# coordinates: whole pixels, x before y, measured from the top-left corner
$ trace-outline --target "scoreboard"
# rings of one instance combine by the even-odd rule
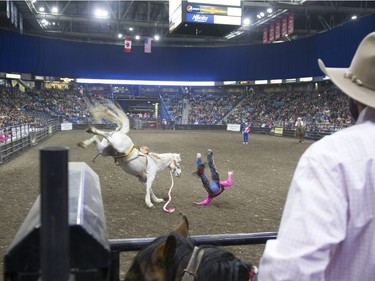
[[[169,0],[169,31],[172,35],[174,33],[191,35],[214,36],[218,36],[220,37],[225,35],[241,26],[242,22],[242,11],[241,0],[187,0],[183,1],[179,0]]]

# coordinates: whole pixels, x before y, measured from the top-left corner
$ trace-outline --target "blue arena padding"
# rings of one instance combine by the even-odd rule
[[[70,268],[70,275],[74,276],[75,280],[107,280],[109,272],[111,260],[111,253],[108,239],[99,179],[98,175],[84,162],[68,162],[69,192],[69,206],[68,210],[69,214]],[[41,262],[41,247],[40,243],[41,223],[41,215],[40,211],[41,197],[39,195],[34,204],[9,247],[4,258],[4,280],[8,281],[21,280],[39,280],[40,276]]]

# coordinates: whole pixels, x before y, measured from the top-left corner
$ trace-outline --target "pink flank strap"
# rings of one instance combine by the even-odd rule
[[[165,204],[163,207],[163,209],[165,212],[172,213],[175,211],[175,208],[172,208],[168,209],[167,206],[171,201],[172,199],[171,195],[172,189],[174,185],[173,176],[172,171],[170,171],[171,178],[172,184],[171,182],[171,186],[168,192],[168,195],[169,199]]]

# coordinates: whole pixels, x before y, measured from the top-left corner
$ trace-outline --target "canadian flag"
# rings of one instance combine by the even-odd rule
[[[126,38],[125,36],[124,45],[124,52],[129,53],[131,52],[132,42],[132,38],[128,36]]]

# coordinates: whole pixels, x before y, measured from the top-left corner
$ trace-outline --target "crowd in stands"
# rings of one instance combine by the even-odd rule
[[[305,124],[308,131],[335,131],[351,125],[352,121],[350,113],[347,104],[347,97],[341,93],[338,89],[331,88],[327,90],[303,92],[281,93],[256,93],[251,91],[246,99],[241,102],[230,114],[227,118],[227,122],[237,124],[244,120],[250,122],[251,126],[260,127],[280,127],[290,129],[294,129],[294,125],[298,117],[301,117]]]
[[[202,125],[213,125],[220,124],[225,116],[241,101],[242,97],[241,95],[234,95],[227,93],[206,93],[196,92],[191,90],[183,93],[165,93],[161,94],[163,101],[165,107],[170,116],[173,117],[176,124],[182,124],[183,115],[183,111],[186,110],[188,115],[187,124]]]
[[[238,95],[222,94],[213,94],[209,95],[197,94],[193,94],[189,96],[189,124],[202,125],[211,125],[220,124],[221,120],[239,103],[242,97]]]
[[[15,88],[0,88],[0,107],[1,111],[0,122],[0,128],[18,125],[27,123],[33,126],[37,126],[45,124],[49,118],[56,118],[74,123],[88,123],[90,117],[89,108],[89,104],[93,104],[102,100],[107,97],[101,95],[89,94],[84,94],[78,90],[58,89],[32,89],[22,92]]]
[[[2,87],[0,90],[0,138],[1,142],[5,142],[9,137],[11,132],[10,128],[17,125],[26,124],[32,129],[46,125],[50,119],[56,118],[62,121],[70,121],[76,123],[83,122],[88,123],[89,113],[87,103],[84,102],[82,94],[78,91],[70,91],[66,89],[42,89],[38,90],[34,89],[22,92],[17,88],[8,88]],[[87,100],[94,99],[88,96]]]
[[[33,104],[31,97],[24,93],[17,91],[19,90],[2,89],[0,92],[0,114],[1,112],[0,121],[0,128],[3,128],[16,125],[27,123],[34,124],[38,124],[43,123],[43,120],[36,118],[31,115],[25,113],[25,107]]]
[[[347,106],[347,99],[340,91],[334,88],[329,88],[321,91],[273,92],[269,93],[252,90],[245,94],[215,93],[205,93],[198,92],[161,94],[162,102],[166,108],[170,118],[174,120],[175,124],[181,124],[184,110],[188,117],[184,124],[197,125],[240,124],[245,121],[256,127],[280,127],[293,129],[297,118],[301,117],[306,125],[308,131],[334,131],[351,125],[352,121]],[[88,104],[93,104],[101,101],[111,96],[111,94],[101,93],[85,92],[79,89],[72,90],[64,89],[27,89],[24,93],[17,88],[8,88],[2,87],[0,91],[0,132],[2,139],[6,135],[8,127],[26,123],[33,127],[45,125],[48,119],[54,118],[63,121],[86,124],[92,122]],[[130,117],[139,118],[143,120],[155,120],[155,115],[148,113],[130,113]]]
[[[182,120],[182,116],[184,107],[184,97],[183,93],[179,92],[175,93],[162,93],[161,95],[163,102],[163,106],[165,106],[166,110],[171,118],[173,118],[175,124],[181,124]]]

